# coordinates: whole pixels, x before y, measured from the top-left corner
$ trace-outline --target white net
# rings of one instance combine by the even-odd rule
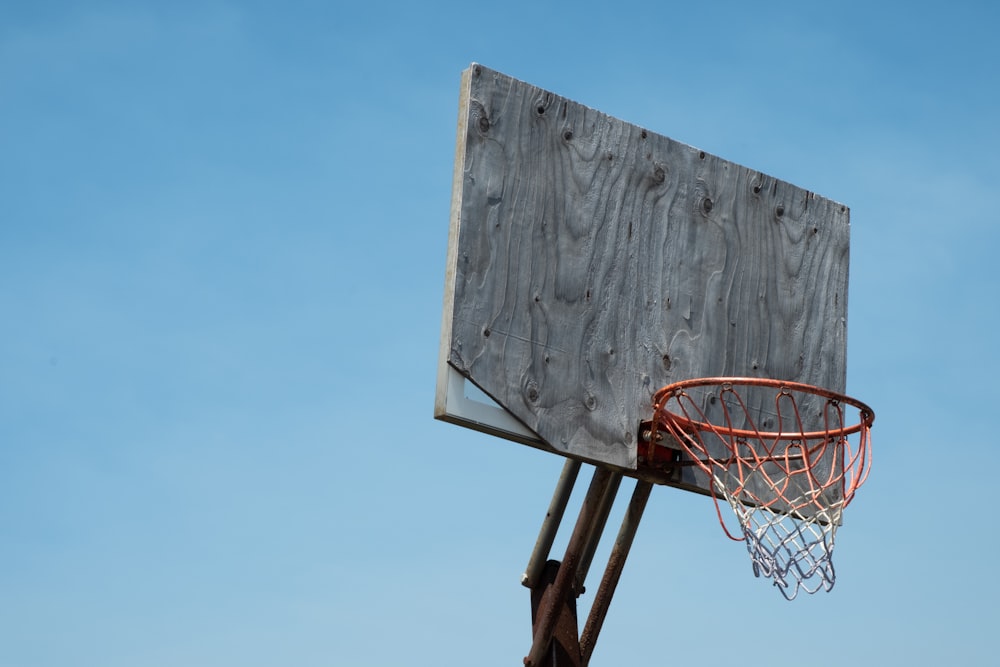
[[[770,578],[785,598],[791,600],[801,591],[811,593],[832,588],[836,579],[832,560],[835,537],[843,511],[867,476],[870,466],[870,427],[875,415],[866,405],[849,398],[806,385],[758,379],[712,378],[667,386],[654,396],[654,443],[661,432],[671,436],[662,443],[680,450],[683,458],[700,469],[711,481],[710,487],[722,527],[733,540],[745,541],[756,576]],[[738,519],[740,531],[729,531],[719,503],[724,498]],[[858,409],[858,422],[850,426],[845,421],[845,408]],[[751,413],[768,423],[769,430],[759,430]]]

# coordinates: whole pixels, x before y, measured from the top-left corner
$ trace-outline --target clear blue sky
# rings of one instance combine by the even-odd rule
[[[560,459],[432,420],[460,71],[474,61],[844,203],[852,208],[848,390],[876,408],[875,467],[838,533],[835,591],[787,602],[751,573],[744,548],[724,538],[707,498],[655,488],[594,658],[594,664],[934,665],[995,663],[998,585],[994,497],[996,352],[1000,81],[995,2],[669,3],[97,2],[0,2],[0,666],[518,665],[531,643],[528,592],[518,583],[558,473]]]

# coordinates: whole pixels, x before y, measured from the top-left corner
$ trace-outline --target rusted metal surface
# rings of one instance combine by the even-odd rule
[[[537,667],[581,667],[581,656],[578,635],[576,596],[568,595],[561,601],[554,599],[553,587],[560,565],[559,561],[549,560],[543,566],[531,595],[533,629],[537,628],[538,621],[540,617],[540,610],[555,607],[557,615],[549,646],[541,656]]]
[[[591,532],[604,495],[615,474],[606,468],[597,467],[581,507],[580,513],[566,549],[565,555],[551,586],[547,600],[538,610],[534,627],[532,647],[524,660],[525,667],[539,667],[543,656],[549,649],[562,606],[573,593],[572,589],[585,547]]]
[[[573,588],[574,594],[578,597],[586,591],[584,585],[589,569],[603,533],[619,489],[622,478],[622,473],[614,472],[602,496],[581,555],[581,561],[574,582]]]
[[[539,535],[525,571],[522,577],[522,584],[529,588],[535,588],[548,559],[551,548],[573,489],[581,464],[578,460],[567,459],[565,463],[551,501],[545,518],[540,529]]]
[[[652,486],[650,482],[638,481],[636,485],[610,556],[607,567],[600,583],[586,623],[580,638],[581,665],[586,666],[589,662],[633,541],[637,529],[649,497]]]

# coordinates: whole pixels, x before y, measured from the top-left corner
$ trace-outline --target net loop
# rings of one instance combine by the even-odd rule
[[[785,598],[792,600],[801,589],[809,593],[832,589],[836,578],[832,560],[835,536],[844,512],[870,471],[870,431],[875,411],[854,398],[807,384],[758,378],[706,378],[670,384],[653,394],[652,442],[661,442],[680,451],[706,478],[721,527],[730,539],[745,542],[755,575],[770,578]],[[722,505],[727,503],[737,518],[741,530],[731,532],[723,516]],[[857,421],[848,424],[847,409],[857,409]]]

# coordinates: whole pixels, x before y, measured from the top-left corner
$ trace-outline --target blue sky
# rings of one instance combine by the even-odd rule
[[[460,71],[474,61],[844,203],[852,208],[848,391],[875,407],[875,467],[838,532],[835,591],[786,602],[751,573],[745,550],[720,532],[708,499],[655,488],[594,657],[594,664],[682,663],[791,665],[992,663],[1000,586],[989,570],[1000,545],[992,524],[993,378],[998,375],[995,254],[1000,242],[995,202],[1000,173],[996,28],[1000,14],[993,3],[541,3],[93,2],[0,3],[0,665],[519,665],[531,642],[528,592],[518,583],[561,466],[559,458],[432,420]]]

